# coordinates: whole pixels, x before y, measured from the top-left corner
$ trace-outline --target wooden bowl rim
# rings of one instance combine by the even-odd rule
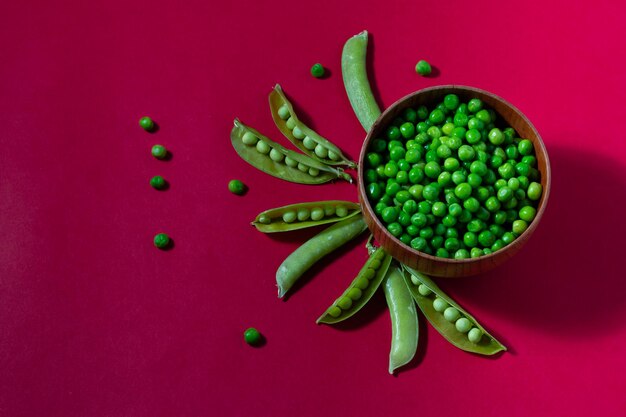
[[[427,87],[410,93],[397,100],[383,111],[372,125],[367,134],[362,146],[359,158],[358,172],[359,198],[369,211],[374,222],[389,239],[393,240],[414,255],[430,261],[453,265],[470,264],[488,261],[496,256],[500,256],[504,253],[517,246],[526,243],[523,237],[532,234],[542,217],[549,197],[551,186],[551,171],[549,157],[541,136],[529,119],[516,107],[503,98],[488,91],[469,86],[449,84]],[[364,166],[365,154],[373,133],[379,126],[387,114],[394,109],[415,96],[426,92],[451,89],[458,90],[468,93],[477,93],[488,96],[508,107],[522,119],[536,135],[541,153],[545,156],[546,172],[540,172],[543,177],[545,173],[546,185],[543,190],[543,194],[535,217],[527,229],[509,245],[495,252],[475,258],[456,259],[439,257],[418,251],[403,243],[389,232],[380,221],[370,204],[365,191],[364,178]]]

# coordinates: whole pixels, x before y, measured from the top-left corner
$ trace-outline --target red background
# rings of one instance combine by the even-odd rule
[[[619,262],[624,256],[626,181],[624,126],[626,13],[622,2],[431,2],[318,1],[312,2],[113,1],[3,2],[0,11],[0,414],[4,416],[306,416],[455,415],[482,416],[625,415],[626,282]],[[284,303],[276,298],[274,272],[282,260],[315,230],[283,236],[263,236],[247,224],[261,210],[294,202],[341,198],[356,201],[356,187],[346,184],[314,186],[292,184],[261,174],[236,156],[228,136],[235,116],[284,144],[270,117],[266,96],[279,81],[305,121],[357,159],[364,134],[350,107],[342,85],[339,56],[345,39],[365,29],[370,30],[371,81],[383,107],[415,89],[451,82],[479,87],[500,95],[521,109],[538,128],[550,153],[554,187],[540,228],[519,255],[496,271],[477,277],[439,283],[511,349],[497,358],[483,358],[457,350],[422,322],[419,351],[411,366],[395,377],[387,374],[391,324],[380,292],[363,312],[341,327],[315,326],[314,321],[352,279],[366,257],[363,239],[327,258]],[[267,345],[254,349],[242,343],[242,331],[252,325],[265,333]],[[159,230],[169,232],[176,244],[169,252],[156,251],[150,240]],[[243,198],[228,193],[226,185],[230,178],[241,178],[251,189]],[[427,59],[438,69],[431,79],[417,76],[413,68],[418,59]],[[165,162],[152,159],[149,150],[155,142],[168,146],[174,157]],[[152,115],[161,129],[149,135],[136,125],[142,115]],[[159,173],[172,184],[165,193],[151,190],[147,180]],[[319,80],[308,75],[311,64],[321,61],[330,71],[330,78]]]

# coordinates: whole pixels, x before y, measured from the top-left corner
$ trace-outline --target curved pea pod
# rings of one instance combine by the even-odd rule
[[[335,145],[308,127],[298,119],[292,105],[286,97],[281,87],[277,84],[269,95],[269,102],[272,116],[277,127],[297,148],[307,155],[327,165],[346,165],[351,168],[355,168],[356,164],[343,155],[342,151]],[[304,140],[314,145],[311,150],[305,146]],[[291,129],[287,123],[288,118],[293,119],[290,123]]]
[[[307,156],[285,148],[281,145],[271,140],[254,129],[247,126],[236,118],[231,133],[231,142],[239,156],[254,167],[270,175],[288,181],[303,184],[322,184],[340,178],[352,183],[352,178],[341,169],[328,166]],[[267,145],[265,153],[259,151],[259,140]],[[244,143],[245,138],[253,138],[257,142],[249,144]],[[287,162],[292,163],[291,167]]]
[[[282,298],[285,294],[305,272],[319,260],[341,246],[357,236],[367,229],[361,213],[350,218],[337,223],[324,230],[303,244],[285,259],[278,269],[276,274],[276,278],[278,289],[278,297]]]
[[[417,312],[414,301],[404,280],[402,270],[395,264],[390,267],[384,282],[383,287],[391,318],[392,328],[392,338],[389,365],[389,373],[392,374],[396,369],[409,363],[413,358],[416,352],[419,338],[419,328]]]
[[[347,201],[332,200],[328,201],[309,202],[294,204],[267,210],[260,213],[251,224],[264,233],[284,232],[338,222],[354,216],[360,213],[361,209],[359,204]]]
[[[442,291],[430,278],[419,272],[403,264],[403,268],[407,271],[410,276],[405,275],[406,284],[419,307],[428,320],[437,331],[446,339],[455,346],[465,351],[471,352],[484,355],[492,355],[502,351],[506,351],[506,347],[499,342],[492,336],[468,313],[457,303]],[[454,324],[445,319],[443,314],[435,310],[433,306],[433,300],[435,296],[441,298],[449,305],[455,308],[460,312],[461,316],[467,318],[471,323],[472,327],[479,329],[482,333],[482,337],[478,343],[473,343],[468,339],[468,335],[459,331]],[[433,293],[425,296],[418,291],[419,284],[423,284]],[[414,281],[418,283],[417,286]]]
[[[334,324],[347,319],[357,313],[371,298],[380,285],[388,270],[393,257],[385,253],[382,248],[378,248],[374,253],[372,253],[356,277],[344,292],[326,311],[322,316],[317,319],[316,323]]]
[[[345,44],[342,52],[341,63],[343,79],[344,85],[350,102],[354,112],[365,130],[368,131],[381,113],[380,109],[373,95],[368,79],[366,67],[366,59],[368,39],[368,31],[363,31],[349,39]]]

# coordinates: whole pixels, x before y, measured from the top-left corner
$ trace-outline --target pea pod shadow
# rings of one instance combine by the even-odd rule
[[[626,324],[626,281],[620,261],[624,255],[621,244],[626,234],[624,211],[626,204],[626,168],[617,162],[600,155],[564,148],[549,148],[553,178],[550,199],[541,223],[530,240],[519,253],[500,268],[480,276],[452,281],[438,280],[449,291],[459,295],[495,315],[547,332],[556,337],[576,337],[610,333]]]

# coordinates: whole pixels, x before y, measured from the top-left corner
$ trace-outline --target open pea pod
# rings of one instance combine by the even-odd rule
[[[446,339],[455,346],[465,351],[486,355],[492,355],[507,349],[491,335],[468,313],[457,303],[447,295],[427,276],[403,264],[404,269],[410,276],[404,275],[407,286],[420,309],[434,328]],[[442,299],[446,304],[456,309],[461,314],[457,320],[464,318],[469,321],[468,328],[471,324],[471,332],[481,335],[476,342],[469,341],[469,333],[459,331],[456,325],[446,319],[442,313],[436,310],[433,304],[435,298]],[[421,285],[425,286],[420,290]]]
[[[334,324],[347,319],[355,314],[368,302],[379,287],[384,278],[387,273],[392,257],[385,253],[382,248],[377,248],[370,256],[358,274],[341,296],[317,319],[316,323]]]
[[[288,181],[303,184],[322,184],[340,178],[352,183],[352,178],[341,169],[328,166],[307,156],[285,148],[281,145],[271,140],[254,129],[247,126],[236,118],[231,133],[231,142],[239,156],[254,167],[270,175]]]
[[[272,116],[277,127],[294,145],[307,155],[327,165],[346,165],[351,168],[355,168],[357,164],[345,157],[339,148],[335,145],[308,127],[299,120],[291,104],[284,94],[278,83],[269,95],[269,102]]]
[[[349,201],[330,200],[326,201],[308,202],[289,205],[264,211],[257,215],[255,219],[251,224],[264,233],[286,232],[341,221],[356,215],[361,212],[360,205]]]

